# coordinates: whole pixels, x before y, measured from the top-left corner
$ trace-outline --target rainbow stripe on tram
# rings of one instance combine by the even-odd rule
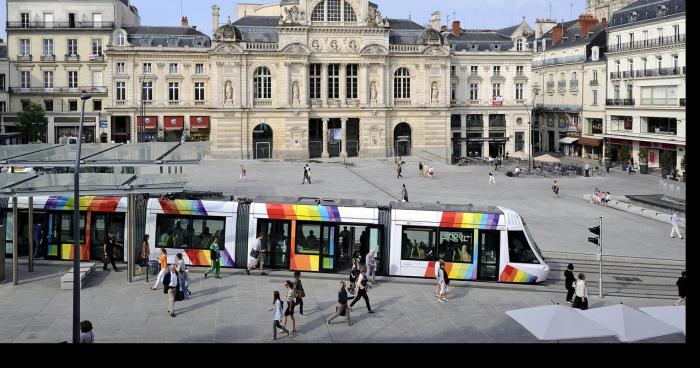
[[[190,215],[203,216],[207,216],[208,214],[201,200],[172,200],[160,199],[159,203],[162,209],[165,214],[174,215],[183,215],[185,214]]]
[[[266,204],[267,213],[269,218],[275,220],[289,220],[312,221],[335,222],[341,222],[341,217],[337,206],[309,205],[274,204]]]
[[[499,281],[503,282],[524,283],[535,283],[537,280],[537,276],[529,274],[510,265],[506,265],[504,269],[499,278]]]
[[[98,196],[80,196],[79,201],[80,211],[115,212],[121,199],[120,197]],[[74,210],[74,203],[73,196],[49,196],[44,205],[44,210]]]
[[[476,228],[492,230],[497,228],[499,222],[500,216],[499,214],[471,213],[443,212],[441,220],[440,227],[451,228]]]

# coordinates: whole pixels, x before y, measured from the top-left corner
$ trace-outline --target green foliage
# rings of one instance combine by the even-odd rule
[[[604,153],[606,158],[611,160],[613,159],[612,154],[613,156],[613,145],[609,143],[605,145],[605,151]]]
[[[647,165],[648,163],[649,152],[648,148],[644,147],[642,148],[640,148],[640,150],[638,154],[638,160],[640,165]]]
[[[19,131],[23,136],[26,142],[32,142],[41,141],[45,143],[48,124],[48,120],[45,116],[42,106],[35,102],[31,101],[29,103],[23,111],[17,114],[19,119],[17,127]]]
[[[665,150],[661,150],[660,155],[660,167],[663,168],[672,169],[672,157],[673,153],[671,151]]]
[[[620,149],[620,160],[625,161],[629,160],[629,159],[631,156],[630,150],[631,152],[630,146],[624,145],[622,145]]]

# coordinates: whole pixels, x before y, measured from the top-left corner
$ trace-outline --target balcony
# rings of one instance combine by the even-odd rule
[[[347,106],[350,107],[358,107],[359,105],[359,100],[357,99],[347,99],[346,102]]]
[[[678,76],[686,74],[686,66],[682,67],[675,67],[661,68],[642,70],[636,70],[633,77],[640,78],[650,77],[665,76]]]
[[[538,104],[535,109],[540,112],[569,112],[574,113],[582,111],[582,106],[578,105],[571,105],[549,104]]]
[[[577,80],[570,80],[569,83],[569,88],[572,90],[577,90],[579,86],[579,81]]]
[[[606,99],[606,105],[609,106],[634,106],[635,104],[635,100],[633,99]]]
[[[98,55],[92,54],[88,56],[88,61],[95,62],[104,62],[104,56],[102,55]]]
[[[116,102],[115,100],[115,105],[119,106],[123,106],[126,105],[126,101],[122,100],[117,100]]]
[[[613,45],[615,44],[609,46],[608,52],[618,52],[630,50],[643,49],[647,49],[652,47],[665,46],[677,44],[682,44],[686,42],[686,34],[677,35],[651,39],[647,40],[641,40],[633,42],[623,43],[617,45]]]
[[[80,95],[84,91],[99,95],[108,94],[108,87],[86,86],[84,87],[55,87],[47,88],[43,87],[15,88],[10,87],[8,90],[9,93],[14,94],[71,94]]]
[[[206,105],[206,101],[196,100],[198,101],[194,101],[194,105],[197,106],[202,106]]]
[[[57,22],[29,21],[31,22],[13,21],[6,22],[6,27],[8,30],[21,29],[108,29],[114,29],[114,22]]]
[[[681,102],[684,104],[681,104],[680,99],[676,98],[641,98],[641,105],[647,105],[662,106],[673,107],[684,106],[685,101]]]
[[[322,103],[323,102],[319,99],[311,99],[310,102],[311,107],[317,107],[315,108],[321,107]]]
[[[44,62],[55,62],[56,58],[55,59],[55,55],[42,55],[40,58],[41,61]]]
[[[598,80],[591,80],[589,83],[590,86],[597,86],[599,85]]]
[[[395,106],[410,106],[411,104],[411,99],[395,99]]]
[[[551,65],[565,64],[572,63],[581,62],[585,61],[585,57],[582,55],[574,55],[569,57],[559,58],[555,58],[538,61],[533,61],[533,67],[537,67]]]
[[[167,104],[172,105],[180,105],[180,101],[178,100],[172,100],[167,102],[169,103]]]
[[[76,54],[65,54],[65,61],[68,62],[79,62],[80,60],[80,56]]]
[[[390,53],[391,52],[406,53],[418,53],[420,49],[419,50],[419,45],[401,45],[395,44],[397,45],[390,45],[389,48]]]
[[[256,42],[252,43],[246,43],[246,50],[267,51],[277,51],[278,49],[278,43],[265,43]]]
[[[19,62],[31,62],[32,60],[32,55],[18,55],[16,60]]]
[[[151,105],[153,104],[153,100],[143,100],[140,102],[144,105]]]
[[[622,77],[622,72],[610,72],[610,79],[613,80],[621,79]]]
[[[254,99],[253,101],[253,105],[256,106],[272,106],[272,100],[270,99]]]

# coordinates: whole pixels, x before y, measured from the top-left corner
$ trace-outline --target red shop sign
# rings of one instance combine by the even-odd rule
[[[190,119],[190,129],[195,130],[206,130],[210,129],[210,117],[208,116],[191,116]]]
[[[139,116],[138,115],[137,120],[138,127],[142,127],[146,129],[157,129],[158,127],[158,117],[156,116]]]
[[[163,124],[165,130],[184,130],[184,117],[180,116],[166,116],[165,115]]]

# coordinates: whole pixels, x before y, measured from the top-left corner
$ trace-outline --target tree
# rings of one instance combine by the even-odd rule
[[[42,106],[35,102],[30,101],[24,109],[17,114],[19,119],[17,128],[24,138],[26,142],[32,142],[41,141],[45,143],[48,124],[48,120],[45,116]]]
[[[649,152],[648,148],[644,147],[642,147],[639,152],[638,155],[639,164],[642,165],[647,165],[648,163]]]

